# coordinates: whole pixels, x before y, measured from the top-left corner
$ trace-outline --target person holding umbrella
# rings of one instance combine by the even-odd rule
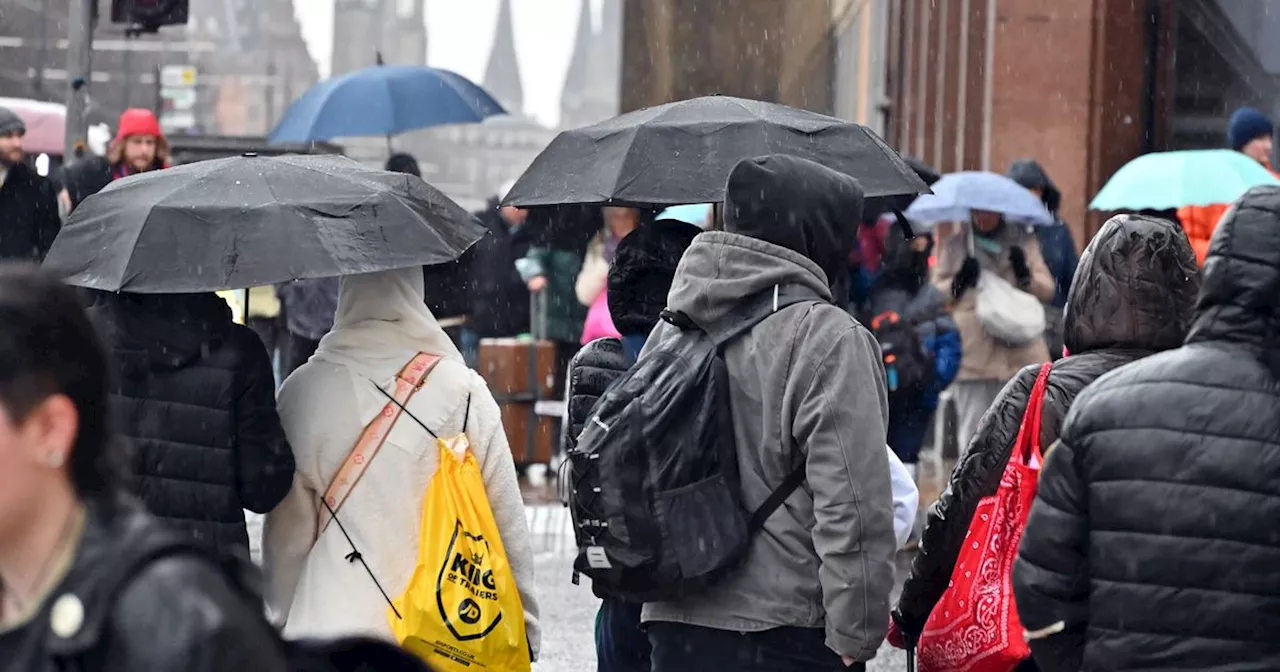
[[[279,157],[249,155],[189,164],[116,181],[74,212],[45,259],[45,267],[75,286],[98,290],[107,297],[92,309],[116,357],[118,370],[111,399],[135,448],[133,466],[140,494],[149,506],[196,537],[225,548],[249,550],[243,508],[267,513],[289,492],[294,476],[294,459],[277,415],[271,365],[261,342],[249,328],[232,323],[228,306],[212,292],[434,264],[452,261],[479,238],[483,231],[461,207],[423,181],[367,168],[345,157],[288,155]]]
[[[286,496],[295,464],[276,411],[274,374],[262,340],[249,328],[233,322],[229,306],[213,292],[172,294],[104,293],[88,313],[105,336],[115,367],[109,395],[123,432],[133,445],[132,466],[135,488],[151,512],[199,540],[224,551],[235,550],[248,554],[249,542],[244,510],[267,514]]]
[[[907,218],[934,223],[937,257],[930,282],[949,299],[952,316],[960,332],[963,354],[959,373],[952,386],[957,412],[957,440],[963,453],[977,429],[978,422],[1009,379],[1025,366],[1045,361],[1050,357],[1043,337],[1044,321],[1042,303],[1052,299],[1057,287],[1044,261],[1036,238],[1025,223],[1048,225],[1055,221],[1040,199],[1007,177],[987,172],[963,172],[946,175],[932,186],[934,193],[918,197],[905,212]],[[1017,328],[1009,330],[991,319],[994,311],[1013,322]]]
[[[536,658],[540,645],[538,604],[533,591],[533,553],[515,468],[497,404],[480,374],[468,369],[461,354],[425,305],[422,271],[415,267],[343,277],[334,327],[321,341],[315,355],[286,380],[280,391],[281,416],[297,457],[298,475],[288,499],[267,516],[263,545],[270,611],[289,637],[338,636],[362,632],[391,639],[387,596],[403,594],[418,560],[422,499],[439,467],[436,438],[465,432],[484,481],[484,488],[517,584],[531,653]],[[364,473],[330,511],[337,524],[319,527],[322,501],[369,424],[381,414],[407,365],[421,354],[435,358],[417,392],[401,403],[406,415],[390,427]],[[366,564],[363,568],[350,554],[356,551]]]

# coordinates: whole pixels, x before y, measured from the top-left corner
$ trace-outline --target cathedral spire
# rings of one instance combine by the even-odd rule
[[[517,53],[515,47],[510,2],[509,0],[501,0],[493,44],[483,81],[483,87],[498,100],[512,116],[523,116],[524,100]]]
[[[592,0],[582,0],[574,48],[562,92],[560,125],[566,129],[597,123],[617,114],[620,95],[619,89],[621,57],[621,0],[604,0],[600,4],[600,31],[593,29]]]

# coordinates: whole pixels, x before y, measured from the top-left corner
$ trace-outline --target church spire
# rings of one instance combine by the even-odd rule
[[[483,81],[483,87],[498,100],[512,116],[523,116],[524,99],[518,60],[514,42],[514,34],[509,0],[501,0],[493,44]]]
[[[620,95],[619,87],[621,58],[621,0],[604,0],[600,4],[601,31],[593,29],[592,0],[582,0],[574,48],[562,93],[560,125],[566,129],[597,123],[617,114]]]

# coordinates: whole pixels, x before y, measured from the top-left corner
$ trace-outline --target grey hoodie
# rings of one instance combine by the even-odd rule
[[[768,630],[779,626],[826,627],[826,644],[836,653],[864,661],[874,657],[887,629],[895,547],[890,477],[884,453],[887,416],[884,375],[877,342],[856,320],[835,305],[807,303],[784,308],[726,346],[725,355],[731,379],[731,399],[744,503],[749,510],[758,507],[802,459],[806,465],[806,481],[768,520],[754,539],[744,563],[713,589],[679,602],[646,604],[643,621],[668,621],[739,632]],[[829,301],[831,295],[825,273],[816,263],[790,249],[738,234],[712,231],[698,236],[680,261],[668,304],[713,332],[740,299],[782,284],[805,285]],[[645,347],[675,336],[674,327],[661,322]]]

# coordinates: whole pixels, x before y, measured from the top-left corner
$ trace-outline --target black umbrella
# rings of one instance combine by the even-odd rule
[[[941,179],[941,173],[936,170],[922,161],[911,156],[904,156],[903,158],[910,168],[930,187],[935,183]]]
[[[444,263],[455,260],[484,234],[484,228],[463,208],[417,177],[367,168],[348,158],[328,155],[264,157],[249,155],[183,165],[117,180],[77,208],[56,239],[43,265],[71,285],[101,290],[146,293],[201,292],[269,285],[296,279],[337,276]]]
[[[591,126],[562,132],[539,154],[505,197],[504,204],[522,207],[582,203],[657,205],[722,202],[726,179],[738,160],[779,153],[808,159],[858,178],[872,207],[885,198],[903,208],[917,195],[929,189],[894,150],[885,144],[874,132],[858,124],[782,105],[724,96],[709,96],[637,110]]]

